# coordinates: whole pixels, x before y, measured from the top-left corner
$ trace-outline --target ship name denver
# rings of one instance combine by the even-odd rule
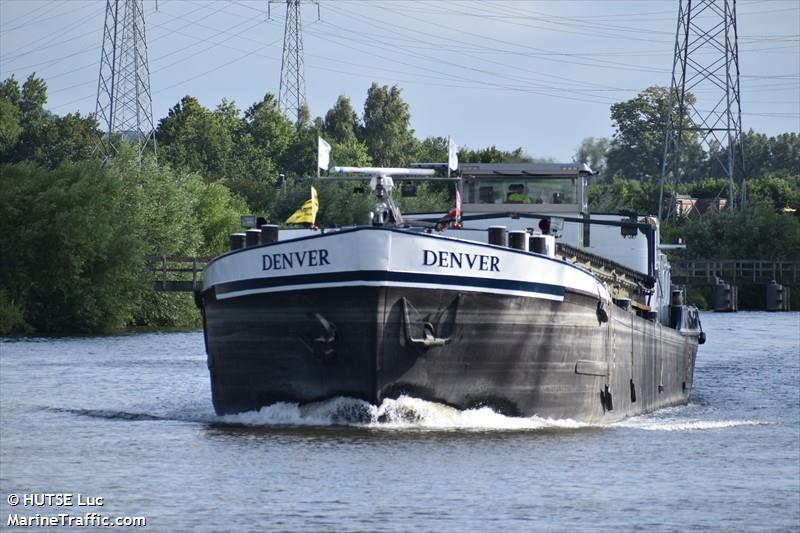
[[[490,271],[499,272],[499,257],[480,254],[473,254],[456,252],[425,250],[423,252],[423,266],[436,266],[448,268],[468,268],[472,270]]]
[[[314,267],[326,265],[330,265],[328,258],[328,250],[324,249],[319,249],[315,250],[306,250],[301,252],[297,252],[265,254],[262,257],[262,267],[263,271],[288,269],[296,267]]]

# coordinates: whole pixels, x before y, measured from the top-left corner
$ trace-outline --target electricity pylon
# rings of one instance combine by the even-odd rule
[[[140,166],[145,152],[149,147],[156,155],[156,144],[152,108],[152,102],[144,15],[143,0],[107,0],[103,42],[97,93],[96,115],[101,131],[94,150],[104,161],[118,152],[120,139],[134,141],[138,144],[138,153]]]
[[[666,130],[660,187],[659,220],[663,215],[665,183],[671,183],[671,193],[666,215],[670,217],[675,211],[675,192],[677,184],[686,173],[682,159],[685,149],[681,142],[686,132],[693,132],[714,163],[719,164],[728,182],[727,208],[734,209],[734,184],[737,168],[741,176],[742,203],[745,201],[745,179],[742,140],[738,42],[736,23],[736,0],[680,0],[675,42],[668,122]]]
[[[304,68],[301,11],[301,5],[304,1],[313,3],[317,5],[319,19],[319,4],[317,0],[284,0],[286,5],[285,29],[278,100],[279,108],[287,117],[295,119],[296,124],[300,122],[303,108],[306,104],[305,91],[305,73]],[[282,0],[269,0],[268,7],[273,3]]]

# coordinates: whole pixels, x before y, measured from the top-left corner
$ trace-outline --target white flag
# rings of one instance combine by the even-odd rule
[[[458,157],[457,155],[458,147],[452,138],[448,138],[448,168],[453,171],[458,170]]]
[[[318,138],[318,168],[328,170],[330,162],[331,145],[319,136]]]

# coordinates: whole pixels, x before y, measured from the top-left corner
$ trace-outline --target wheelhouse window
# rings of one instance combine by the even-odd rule
[[[512,177],[510,178],[492,178],[486,179],[476,178],[465,181],[465,195],[466,203],[477,204],[577,204],[576,178],[526,178]]]

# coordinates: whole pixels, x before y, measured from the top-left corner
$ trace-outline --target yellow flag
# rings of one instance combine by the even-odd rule
[[[303,223],[314,224],[319,207],[319,203],[316,189],[312,185],[311,190],[311,198],[303,203],[303,205],[288,218],[285,221],[286,224],[301,224]]]

